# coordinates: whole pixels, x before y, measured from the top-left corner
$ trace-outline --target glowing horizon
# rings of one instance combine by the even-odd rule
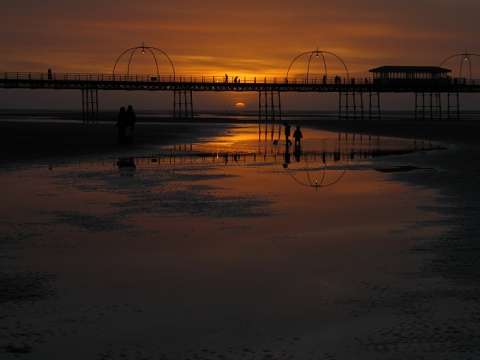
[[[135,7],[127,0],[118,0],[113,7],[109,2],[86,0],[80,3],[67,3],[57,0],[42,2],[25,0],[9,3],[2,8],[0,36],[0,71],[44,72],[49,68],[58,73],[111,73],[116,60],[123,51],[143,44],[163,50],[172,61],[178,76],[224,76],[244,78],[264,77],[284,79],[293,59],[300,54],[318,49],[335,54],[344,61],[351,77],[366,77],[370,69],[384,65],[438,65],[449,56],[463,52],[480,53],[480,49],[476,49],[480,27],[476,17],[480,10],[480,3],[472,0],[425,0],[421,2],[410,0],[394,3],[369,0],[358,3],[342,0],[331,3],[303,0],[294,3],[269,0],[260,1],[246,0],[241,7],[236,3],[217,0],[199,1],[141,0]],[[155,65],[146,61],[142,64],[139,57],[135,55],[130,73],[141,74],[156,74]],[[26,99],[15,99],[6,91],[7,96],[0,96],[0,107],[4,107],[16,100],[19,104]],[[328,66],[330,76],[342,73],[343,67],[333,60]],[[159,56],[159,73],[169,73],[170,64]],[[306,72],[305,66],[298,63],[290,73],[300,76]],[[314,72],[322,76],[321,67]],[[476,70],[474,76],[480,78],[480,71]],[[480,59],[472,59],[472,63],[480,63]],[[219,107],[226,106],[220,102]]]

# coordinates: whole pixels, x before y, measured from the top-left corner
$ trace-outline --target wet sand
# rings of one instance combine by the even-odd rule
[[[176,144],[188,144],[196,138],[208,136],[214,136],[225,130],[209,123],[201,124],[183,122],[177,123],[170,122],[137,124],[133,144],[119,144],[117,140],[117,129],[114,122],[97,122],[84,123],[78,120],[68,122],[0,121],[3,132],[8,134],[0,144],[0,165],[31,162],[60,161],[74,157],[88,157],[97,158],[103,154],[111,156],[134,156],[143,152],[149,147],[159,143],[163,145]]]
[[[205,119],[201,124],[191,120],[178,122],[161,120],[157,123],[145,123],[136,127],[134,144],[119,145],[116,138],[116,129],[114,122],[84,123],[80,120],[58,123],[53,122],[11,121],[0,121],[4,136],[0,145],[0,165],[10,163],[41,160],[50,158],[59,160],[74,156],[95,156],[103,154],[137,154],[149,146],[160,143],[165,145],[179,143],[188,143],[199,137],[214,136],[224,131],[222,127],[234,126],[235,122],[227,120],[212,120]],[[376,135],[437,141],[468,146],[475,152],[475,145],[480,143],[480,121],[443,120],[439,122],[406,120],[399,121],[387,120],[389,121],[306,120],[291,124],[343,133]],[[465,155],[468,162],[468,151]]]
[[[353,352],[347,355],[344,348],[333,348],[330,343],[323,343],[324,356],[304,354],[294,358],[369,359],[421,358],[426,359],[470,359],[480,357],[480,255],[478,218],[480,214],[480,173],[478,169],[480,124],[476,122],[443,122],[439,123],[410,121],[400,122],[362,121],[311,121],[300,124],[306,137],[310,128],[323,129],[341,133],[394,136],[439,141],[448,146],[448,150],[399,158],[397,164],[437,169],[438,171],[391,173],[391,178],[414,186],[437,191],[441,195],[430,210],[445,214],[445,222],[438,223],[438,228],[446,227],[439,237],[414,245],[410,241],[404,251],[415,256],[420,254],[423,260],[419,268],[411,269],[403,268],[403,279],[410,279],[417,284],[424,282],[423,289],[416,287],[410,291],[390,289],[391,284],[375,284],[375,275],[391,271],[387,263],[381,268],[372,270],[372,278],[357,283],[359,297],[346,299],[334,305],[344,307],[354,318],[348,323],[359,334]],[[134,144],[117,144],[115,126],[110,123],[84,124],[80,122],[64,123],[22,123],[0,121],[4,134],[9,134],[1,144],[0,166],[8,167],[38,162],[46,163],[79,157],[94,158],[101,154],[108,154],[112,157],[140,154],[148,150],[161,139],[163,144],[188,143],[198,137],[219,135],[229,124],[166,123],[137,126]],[[25,296],[17,301],[24,301],[26,294],[38,300],[50,296],[48,287],[41,286],[46,280],[41,274],[29,276],[2,276],[2,288],[11,289],[3,294],[0,304],[17,300],[15,288]],[[240,348],[236,354],[228,353],[222,358],[239,358],[274,359],[271,349]],[[29,356],[30,348],[13,348],[3,345],[3,351],[8,356]],[[190,354],[192,358],[217,358],[212,349],[200,349],[198,354]],[[338,344],[342,344],[341,333],[332,323],[329,340],[338,332]],[[99,310],[91,309],[92,315],[86,315],[86,321],[92,321]],[[288,358],[288,353],[277,352],[278,358]],[[289,338],[289,343],[294,344],[301,339]],[[128,309],[116,308],[114,312],[123,313]],[[362,338],[362,327],[369,335]],[[10,333],[21,329],[2,329]],[[402,264],[395,264],[395,268],[402,268]],[[377,330],[372,333],[366,330],[372,328]],[[312,348],[317,348],[319,344],[312,344]],[[137,354],[141,358],[141,348]]]
[[[480,356],[480,279],[480,248],[478,244],[480,237],[480,228],[477,223],[480,216],[480,173],[479,169],[480,147],[480,121],[456,121],[432,121],[360,122],[316,123],[314,127],[335,131],[381,135],[438,141],[447,146],[449,150],[431,153],[426,156],[410,156],[407,165],[421,166],[430,166],[439,170],[434,172],[413,172],[392,174],[392,179],[404,182],[411,185],[438,191],[440,196],[432,210],[445,215],[445,220],[439,223],[438,227],[446,226],[448,230],[440,236],[424,244],[412,247],[409,251],[424,255],[423,263],[419,270],[407,275],[413,279],[426,279],[424,291],[408,294],[402,294],[406,298],[390,299],[393,303],[389,305],[405,313],[405,320],[412,308],[404,308],[402,304],[418,306],[411,319],[403,323],[391,324],[384,333],[379,333],[365,342],[365,349],[396,349],[398,356],[389,354],[386,358],[461,359],[472,359]],[[402,357],[402,347],[412,349],[411,356]],[[447,282],[442,285],[436,284],[436,278]],[[367,308],[373,304],[365,304]]]

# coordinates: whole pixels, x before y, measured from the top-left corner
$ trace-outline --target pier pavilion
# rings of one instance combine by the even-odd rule
[[[453,82],[454,85],[461,84],[466,84],[466,80],[459,78],[452,79],[449,75],[452,70],[437,66],[382,66],[369,70],[372,74],[373,84],[383,87],[387,87],[392,86],[392,91],[398,92],[407,91],[415,93],[415,118],[440,118],[442,113],[441,95],[442,91],[447,93],[447,117],[459,118],[459,92],[458,87],[450,86]]]

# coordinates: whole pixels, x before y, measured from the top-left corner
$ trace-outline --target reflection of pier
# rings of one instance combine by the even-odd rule
[[[406,165],[393,165],[386,162],[373,160],[384,157],[443,149],[445,148],[428,142],[411,140],[398,143],[392,143],[392,139],[385,140],[379,137],[366,136],[350,137],[339,134],[339,139],[330,138],[328,143],[324,143],[325,147],[320,150],[308,147],[280,146],[275,146],[268,142],[260,142],[260,144],[269,146],[253,150],[250,145],[246,150],[212,149],[212,145],[198,144],[189,144],[175,145],[171,148],[149,156],[125,157],[110,161],[77,163],[83,168],[111,168],[118,172],[121,177],[132,177],[139,172],[157,172],[177,170],[184,171],[209,171],[214,168],[246,168],[240,171],[249,171],[248,167],[252,165],[261,165],[278,172],[285,172],[298,184],[316,189],[331,186],[339,182],[348,170],[374,170],[387,173],[411,171],[419,169]]]
[[[285,158],[290,156],[294,160],[290,163],[302,162],[335,168],[351,167],[366,160],[388,156],[409,154],[423,151],[443,149],[443,147],[427,142],[421,142],[411,141],[411,146],[385,147],[380,146],[381,139],[376,137],[362,145],[340,143],[332,149],[312,150],[303,147],[299,159],[295,159],[295,147],[275,146],[261,150],[254,151],[230,150],[210,150],[191,144],[176,145],[173,149],[149,156],[122,158],[113,161],[91,162],[79,164],[83,166],[112,166],[129,170],[138,170],[143,168],[156,167],[167,165],[188,165],[217,164],[221,165],[275,164],[285,164]]]

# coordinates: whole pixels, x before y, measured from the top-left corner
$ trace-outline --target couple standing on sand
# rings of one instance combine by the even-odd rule
[[[303,136],[299,126],[297,126],[293,136],[295,140],[295,147],[299,147],[301,142],[301,138],[303,138]],[[284,131],[287,146],[292,144],[292,143],[289,138],[291,129],[290,125],[286,122],[283,123],[283,124],[285,128]]]
[[[130,104],[126,110],[125,107],[121,107],[119,112],[118,119],[116,125],[118,129],[118,139],[119,143],[132,143],[133,141],[134,126],[136,121],[136,116],[133,110],[132,104],[131,106]]]

